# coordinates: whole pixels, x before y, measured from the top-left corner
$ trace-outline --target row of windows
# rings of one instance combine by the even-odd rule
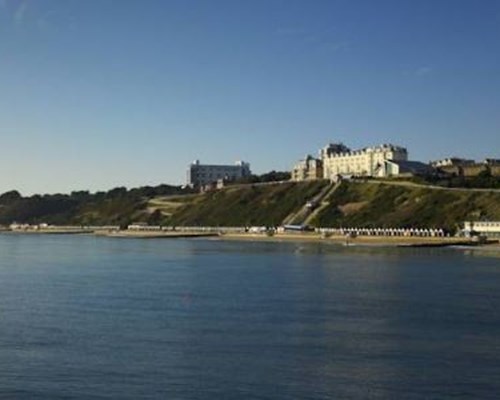
[[[473,224],[478,227],[500,227],[500,222],[477,222]]]

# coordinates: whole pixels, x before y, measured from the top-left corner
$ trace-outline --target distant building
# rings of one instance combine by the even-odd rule
[[[453,157],[431,162],[431,165],[436,168],[441,172],[450,175],[465,177],[474,177],[482,173],[487,172],[494,176],[500,176],[500,159],[487,158],[482,162],[478,162],[471,160]]]
[[[500,177],[500,159],[491,159],[487,158],[484,162],[492,176]]]
[[[292,171],[291,178],[294,181],[303,181],[321,179],[323,178],[323,165],[322,160],[313,157],[308,155],[302,160],[298,162],[295,166]]]
[[[406,148],[401,147],[389,144],[365,148],[358,150],[351,150],[342,144],[330,144],[320,151],[321,158],[323,163],[323,178],[333,180],[339,175],[362,176],[375,176],[377,170],[383,165],[386,160],[403,161],[407,161],[408,155]]]
[[[221,180],[228,181],[234,181],[251,175],[250,164],[242,161],[238,161],[233,165],[214,165],[200,164],[199,160],[195,160],[189,167],[187,173],[187,186],[199,188],[211,184],[215,183]]]
[[[433,161],[430,163],[432,167],[439,168],[444,167],[459,166],[463,166],[472,165],[476,162],[474,160],[466,159],[455,157],[450,157],[444,159]]]
[[[500,165],[500,159],[497,159],[487,158],[484,160],[484,164],[491,166],[493,166]]]
[[[435,169],[431,166],[427,164],[421,162],[415,161],[404,161],[386,160],[375,170],[375,176],[380,177],[390,177],[397,176],[404,177],[421,176],[430,175],[434,173]]]
[[[500,221],[465,221],[464,224],[464,228],[462,231],[466,236],[470,236],[479,235],[489,237],[493,237],[500,238]]]

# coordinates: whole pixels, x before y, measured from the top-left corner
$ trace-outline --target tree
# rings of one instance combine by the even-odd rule
[[[161,211],[158,209],[156,209],[149,217],[147,221],[149,225],[161,225],[163,219],[163,215]]]
[[[17,191],[16,190],[12,190],[4,193],[0,196],[0,204],[5,204],[3,205],[11,204],[18,201],[18,200],[22,199],[22,198],[21,194]]]
[[[114,199],[112,198],[124,197],[127,193],[127,188],[123,187],[116,187],[118,188],[111,189],[111,190],[107,192],[106,197],[109,198]]]

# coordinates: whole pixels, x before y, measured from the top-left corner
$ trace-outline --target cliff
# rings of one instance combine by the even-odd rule
[[[84,225],[115,224],[123,226],[136,221],[147,222],[154,225],[245,226],[276,226],[285,223],[307,223],[313,226],[334,227],[425,227],[443,228],[453,231],[466,219],[500,220],[500,192],[496,190],[462,189],[447,189],[402,182],[356,181],[344,182],[336,186],[324,181],[240,185],[227,187],[221,190],[200,194],[195,194],[179,187],[165,185],[133,189],[117,188],[110,191],[91,194],[87,192],[74,192],[69,195],[53,195],[22,197],[16,192],[9,192],[0,196],[0,223],[5,225],[15,221],[23,223],[75,224]]]

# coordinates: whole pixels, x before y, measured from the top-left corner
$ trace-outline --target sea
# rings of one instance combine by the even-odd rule
[[[201,239],[140,239],[66,235],[0,234],[0,399],[291,399],[500,399],[500,257],[462,249],[414,249],[347,247],[322,243],[282,243]]]

